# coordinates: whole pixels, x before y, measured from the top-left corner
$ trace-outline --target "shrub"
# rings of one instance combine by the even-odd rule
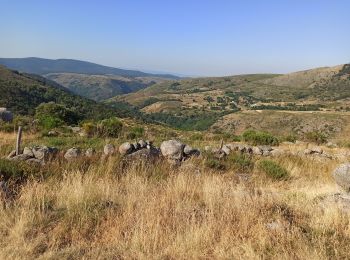
[[[97,134],[97,128],[96,124],[95,124],[92,122],[86,122],[82,124],[82,128],[85,134],[89,137],[93,136]]]
[[[132,128],[131,128],[129,133],[127,134],[127,138],[129,139],[133,139],[142,137],[144,134],[144,128],[142,127],[134,127]]]
[[[61,126],[65,124],[76,124],[78,121],[78,115],[74,112],[63,105],[54,103],[55,102],[50,102],[48,103],[43,103],[39,105],[36,109],[35,116],[39,121],[39,123],[42,127],[46,129],[50,129]]]
[[[251,130],[248,130],[244,132],[242,136],[244,141],[245,141],[252,145],[277,145],[280,143],[279,142],[278,138],[267,132],[263,132]]]
[[[262,171],[269,177],[275,180],[279,180],[286,179],[289,177],[289,172],[284,168],[275,162],[270,160],[263,160],[259,162],[258,167],[261,171]]]
[[[285,141],[294,143],[298,140],[297,139],[296,135],[290,134],[292,135],[287,135],[284,139]]]
[[[327,137],[324,133],[317,131],[311,131],[313,132],[309,132],[305,133],[304,138],[307,141],[314,142],[318,144],[326,143],[327,141]]]
[[[110,119],[106,119],[99,122],[97,128],[99,136],[106,137],[118,137],[120,134],[122,130],[123,125],[119,119],[115,118],[108,118]]]
[[[205,158],[204,163],[205,166],[211,169],[218,170],[225,170],[227,168],[225,163],[224,161],[214,157],[212,153],[203,152],[203,157]]]
[[[246,154],[234,153],[229,158],[235,168],[240,171],[247,172],[251,171],[253,169],[254,165],[254,164],[250,157],[247,155]]]
[[[39,172],[40,168],[40,167],[23,163],[21,162],[10,161],[6,159],[0,159],[0,180],[8,180],[10,179],[15,181],[21,179],[23,179],[29,176],[34,175]]]

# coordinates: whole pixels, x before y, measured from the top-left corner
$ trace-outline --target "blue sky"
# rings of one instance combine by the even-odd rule
[[[188,75],[214,76],[266,72],[283,73],[321,66],[328,66],[350,62],[350,0],[239,0],[235,1],[193,0],[162,1],[158,0],[92,1],[84,0],[0,0],[0,57],[24,57],[69,58],[85,60],[111,66],[117,67],[170,72]]]

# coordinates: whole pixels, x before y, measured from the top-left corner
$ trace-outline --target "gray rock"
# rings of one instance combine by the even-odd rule
[[[126,160],[131,161],[143,161],[149,163],[154,162],[158,157],[159,159],[160,151],[155,148],[151,147],[153,148],[149,149],[144,148],[134,152],[130,154],[126,154],[125,157]]]
[[[85,152],[85,156],[90,157],[91,157],[95,154],[95,150],[92,148],[88,148]]]
[[[345,163],[347,164],[343,164],[336,168],[333,172],[333,176],[335,180],[335,182],[347,192],[349,192],[350,190],[350,163]]]
[[[256,155],[262,155],[263,153],[263,152],[260,147],[253,147],[252,150],[253,154]]]
[[[225,145],[232,151],[238,151],[239,144],[231,143]]]
[[[200,151],[197,149],[190,147],[192,146],[186,145],[185,144],[184,151],[184,155],[187,156],[198,156],[200,155]]]
[[[141,149],[141,147],[139,143],[137,142],[136,142],[131,145],[133,145],[135,150],[137,151],[137,150]]]
[[[147,144],[144,140],[139,140],[138,143],[141,149],[144,148],[146,148]]]
[[[49,131],[47,135],[53,137],[57,136],[60,134],[56,131],[54,130],[50,130],[52,131]]]
[[[264,146],[259,146],[260,149],[264,152],[270,152],[274,149],[272,147],[267,145],[262,145]]]
[[[82,131],[81,127],[71,127],[72,132],[74,133],[78,133]]]
[[[58,153],[58,149],[53,147],[41,146],[35,146],[37,147],[33,147],[32,150],[33,153],[35,158],[41,160],[48,160],[48,159],[53,157]]]
[[[221,150],[227,155],[229,155],[231,153],[231,149],[226,145],[223,145],[222,149]]]
[[[68,160],[73,160],[79,157],[81,153],[80,149],[78,148],[73,147],[73,148],[68,149],[64,156],[65,159]]]
[[[245,152],[251,154],[253,153],[253,148],[250,146],[245,146]]]
[[[104,154],[107,155],[111,155],[115,153],[115,146],[112,144],[106,144],[104,147]]]
[[[245,153],[246,151],[246,146],[241,144],[237,144],[237,149],[236,147],[237,151],[238,151],[242,153]]]
[[[161,152],[164,157],[170,160],[179,161],[181,161],[183,158],[184,154],[184,150],[185,146],[182,142],[175,140],[173,140],[163,141],[160,147]]]
[[[21,155],[17,155],[9,159],[9,160],[14,161],[25,161],[32,158],[32,157],[26,154],[19,154]]]
[[[13,119],[13,114],[5,108],[0,108],[0,121],[9,122],[11,122]]]
[[[23,151],[23,154],[26,154],[30,156],[30,157],[34,157],[34,154],[31,148],[27,147],[25,147]]]
[[[134,146],[130,143],[128,142],[126,142],[122,144],[119,147],[119,153],[124,156],[125,155],[131,154],[134,150]]]

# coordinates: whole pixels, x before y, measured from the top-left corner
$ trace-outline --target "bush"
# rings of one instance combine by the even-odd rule
[[[40,168],[40,167],[23,163],[24,162],[20,162],[10,161],[6,159],[0,159],[0,180],[4,180],[6,181],[10,179],[14,181],[26,178],[26,177],[37,174],[39,172]]]
[[[244,141],[252,145],[277,145],[279,144],[279,140],[271,134],[267,132],[261,132],[252,130],[248,130],[244,132],[242,136]]]
[[[134,139],[142,137],[144,134],[144,128],[142,127],[135,127],[131,128],[129,133],[127,135],[127,139]]]
[[[318,144],[326,143],[327,141],[327,136],[321,132],[317,131],[312,131],[314,132],[309,132],[305,133],[304,138],[305,140],[310,142],[314,142]]]
[[[85,134],[89,137],[95,136],[97,133],[97,128],[96,124],[95,124],[92,122],[86,122],[82,124],[82,128]]]
[[[297,139],[296,135],[290,134],[292,135],[287,135],[284,139],[285,141],[294,143],[298,140]]]
[[[100,121],[98,124],[97,129],[99,136],[104,137],[119,137],[120,134],[122,130],[123,125],[119,119],[115,118],[110,118]]]
[[[49,103],[43,103],[39,105],[36,109],[35,116],[39,121],[39,124],[45,129],[50,129],[61,126],[65,124],[76,124],[78,121],[78,115],[71,110],[67,108],[63,105],[54,103],[55,102],[51,102]]]
[[[254,166],[254,164],[250,157],[247,155],[245,154],[235,153],[229,157],[234,167],[238,170],[244,172],[248,172],[252,170]]]
[[[204,164],[205,166],[211,169],[218,170],[225,170],[227,167],[224,161],[214,157],[212,153],[204,152],[203,155],[204,159],[205,157]]]
[[[284,168],[275,162],[270,160],[263,160],[259,162],[258,167],[261,171],[262,171],[269,177],[275,180],[280,180],[287,179],[289,176],[289,172]]]

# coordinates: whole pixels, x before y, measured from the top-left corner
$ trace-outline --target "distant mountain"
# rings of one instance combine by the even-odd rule
[[[70,91],[56,83],[49,80],[38,75],[33,75],[10,70],[0,64],[0,107],[5,107],[16,114],[27,115],[33,115],[37,106],[42,103],[50,102],[54,102],[62,104],[75,111],[80,115],[81,119],[89,118],[90,119],[99,119],[114,116],[134,116],[128,107],[120,103],[115,105],[114,108],[109,107],[105,105],[74,94]]]
[[[113,75],[127,77],[159,77],[169,79],[179,79],[179,77],[173,75],[167,74],[155,74],[147,73],[135,70],[128,70],[110,67],[84,61],[69,59],[47,59],[32,57],[27,58],[0,58],[0,64],[1,64],[11,69],[17,70],[21,72],[31,73],[36,74],[43,75],[51,73],[77,73],[81,74],[102,75]]]

